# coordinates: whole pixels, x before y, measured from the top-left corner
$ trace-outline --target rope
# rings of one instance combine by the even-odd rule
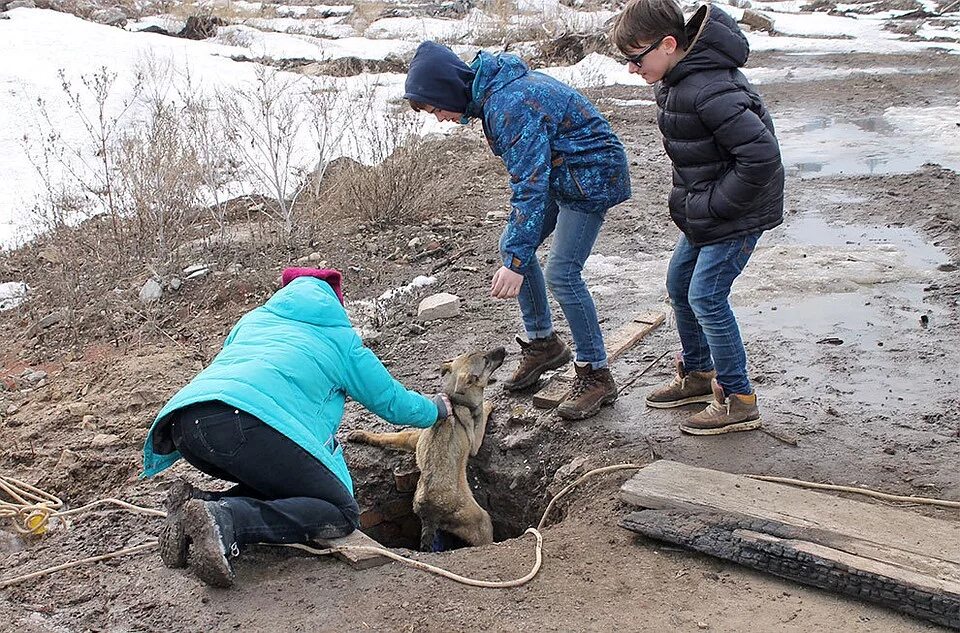
[[[0,580],[0,588],[8,587],[24,581],[48,575],[60,571],[86,564],[100,561],[149,550],[158,546],[158,540],[151,540],[144,544],[127,548],[106,554],[86,558],[66,563],[24,575],[5,580]]]
[[[893,502],[902,502],[951,508],[960,508],[960,502],[933,498],[895,495],[863,488],[839,485],[825,484],[775,476],[753,475],[744,475],[749,478],[769,482],[786,484],[804,488],[853,493]]]

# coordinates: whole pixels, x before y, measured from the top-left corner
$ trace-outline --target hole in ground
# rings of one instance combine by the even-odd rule
[[[529,527],[537,525],[548,502],[547,488],[559,466],[567,461],[562,454],[555,454],[548,464],[517,451],[484,450],[468,464],[468,481],[478,503],[490,514],[494,529],[494,541],[501,541],[521,535]],[[375,448],[357,446],[349,459],[356,494],[361,511],[361,530],[385,546],[420,550],[421,520],[413,513],[413,498],[419,473],[412,455],[390,454]],[[443,549],[454,549],[458,545],[455,538],[443,537]]]

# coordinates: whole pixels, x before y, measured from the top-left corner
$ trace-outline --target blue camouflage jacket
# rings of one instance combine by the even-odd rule
[[[552,199],[581,212],[603,212],[630,197],[631,191],[626,155],[621,143],[597,108],[576,90],[542,73],[530,71],[521,59],[511,54],[494,55],[481,51],[470,66],[476,72],[466,116],[481,118],[485,135],[494,154],[502,158],[511,177],[512,209],[504,241],[504,266],[521,274],[532,259],[539,244],[547,202]]]

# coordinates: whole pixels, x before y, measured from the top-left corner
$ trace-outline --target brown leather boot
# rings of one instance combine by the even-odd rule
[[[712,370],[708,372],[685,372],[682,360],[679,356],[676,360],[676,367],[677,373],[671,382],[656,388],[646,397],[646,404],[653,408],[671,408],[691,404],[712,402],[714,398],[711,385],[711,381],[715,378],[716,372]]]
[[[569,420],[582,420],[596,415],[603,405],[612,403],[618,398],[618,389],[608,368],[592,369],[589,365],[583,366],[575,365],[576,377],[570,393],[566,400],[560,404],[557,410],[560,416]]]
[[[572,358],[570,348],[558,337],[556,333],[552,333],[549,337],[532,340],[528,343],[519,338],[515,339],[520,344],[522,357],[519,366],[511,378],[503,383],[504,390],[517,391],[525,389],[535,384],[544,372],[562,367]]]
[[[714,435],[760,428],[761,424],[756,395],[731,394],[726,396],[723,389],[715,379],[712,383],[714,401],[703,411],[695,415],[680,425],[680,430],[686,433],[696,435]]]

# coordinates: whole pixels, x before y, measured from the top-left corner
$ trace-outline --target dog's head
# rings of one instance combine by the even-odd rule
[[[443,363],[440,368],[440,372],[443,384],[443,391],[454,401],[459,404],[474,407],[481,405],[483,401],[483,389],[494,381],[491,374],[503,364],[506,354],[504,347],[499,347],[486,352],[478,351],[466,353]]]

